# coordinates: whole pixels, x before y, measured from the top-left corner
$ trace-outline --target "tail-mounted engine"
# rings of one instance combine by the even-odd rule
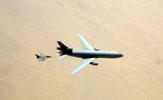
[[[60,51],[58,53],[61,55],[67,54],[71,54],[73,50],[72,48],[68,48],[68,46],[62,42],[61,41],[57,41],[57,43],[58,43],[60,47],[56,47],[58,48],[56,49]]]

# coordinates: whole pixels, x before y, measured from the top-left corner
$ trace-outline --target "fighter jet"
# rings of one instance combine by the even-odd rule
[[[98,49],[92,48],[84,38],[79,34],[78,35],[78,36],[83,47],[83,50],[73,50],[73,48],[69,48],[66,44],[60,41],[57,41],[57,43],[58,43],[60,47],[57,47],[57,51],[58,49],[59,51],[60,56],[56,59],[59,60],[60,60],[68,56],[69,56],[75,57],[82,58],[82,60],[78,66],[69,74],[73,75],[74,74],[86,66],[87,64],[98,65],[98,63],[97,62],[93,62],[93,60],[95,60],[97,58],[118,58],[123,57],[123,54],[118,52],[110,51],[101,51]]]
[[[35,55],[38,60],[39,61],[43,61],[47,59],[48,58],[52,58],[52,57],[41,53],[40,55],[36,54]]]

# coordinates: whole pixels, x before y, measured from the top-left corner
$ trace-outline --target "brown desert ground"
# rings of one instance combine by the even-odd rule
[[[1,55],[0,64],[0,100],[163,100],[163,0],[0,0],[0,51]],[[95,61],[99,62],[98,66],[87,65],[86,67],[73,76],[68,74],[80,63],[81,59],[70,57],[68,57],[60,61],[56,61],[58,54],[56,48],[59,45],[55,42],[59,40],[64,42],[69,46],[75,49],[83,49],[77,36],[78,32],[95,48],[99,48],[100,50],[117,51],[124,54],[124,58],[112,59],[96,59]],[[36,53],[43,53],[51,55],[54,58],[41,62],[37,61],[34,55]]]

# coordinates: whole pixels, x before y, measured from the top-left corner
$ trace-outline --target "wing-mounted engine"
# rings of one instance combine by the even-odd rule
[[[91,65],[98,65],[98,62],[90,62]]]
[[[96,51],[101,51],[99,49],[95,48],[93,49]]]

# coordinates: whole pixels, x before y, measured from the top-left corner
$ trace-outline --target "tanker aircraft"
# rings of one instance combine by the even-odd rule
[[[93,48],[89,45],[87,41],[79,34],[78,35],[78,36],[83,47],[83,50],[73,50],[73,48],[69,48],[66,44],[60,41],[57,41],[57,43],[58,43],[60,47],[57,47],[57,51],[58,49],[59,51],[60,56],[56,59],[59,60],[60,60],[68,56],[76,57],[81,58],[82,58],[82,60],[78,66],[69,74],[73,75],[74,74],[86,66],[87,64],[98,65],[98,63],[97,62],[93,62],[93,60],[95,60],[97,58],[118,58],[123,57],[123,54],[118,52],[112,51],[100,51],[99,49]]]

